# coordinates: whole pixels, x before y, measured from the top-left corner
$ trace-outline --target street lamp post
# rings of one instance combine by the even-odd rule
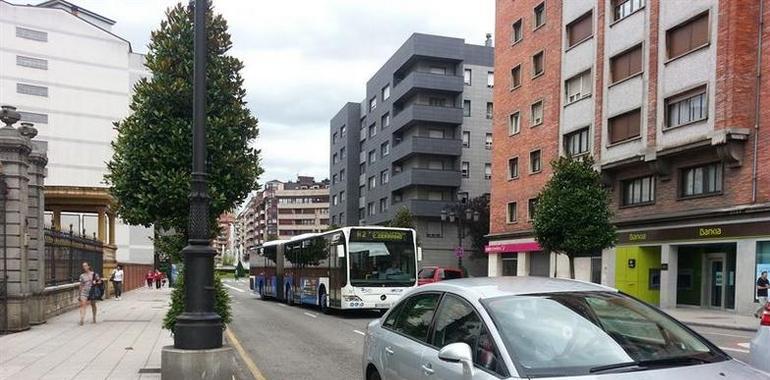
[[[445,207],[441,212],[441,218],[442,222],[447,222],[456,224],[458,235],[458,246],[455,251],[458,259],[458,269],[463,270],[463,264],[462,262],[464,254],[464,247],[463,243],[465,236],[465,230],[469,221],[478,222],[480,213],[467,206],[463,211],[460,207]]]
[[[174,333],[174,347],[178,349],[195,350],[222,348],[222,324],[220,316],[214,312],[214,278],[213,267],[216,251],[210,246],[209,235],[209,205],[210,201],[207,191],[206,154],[206,80],[207,46],[206,24],[208,0],[194,0],[194,61],[193,84],[193,159],[190,201],[189,237],[188,244],[182,251],[184,258],[185,311],[177,317]]]

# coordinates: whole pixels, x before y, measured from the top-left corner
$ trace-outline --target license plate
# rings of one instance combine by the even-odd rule
[[[374,307],[379,308],[390,308],[390,304],[384,303],[379,303],[374,305],[376,306]]]

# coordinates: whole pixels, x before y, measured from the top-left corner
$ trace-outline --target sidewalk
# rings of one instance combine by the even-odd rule
[[[170,298],[170,288],[155,289],[141,288],[124,294],[120,302],[113,299],[98,302],[97,324],[91,324],[91,311],[89,306],[84,326],[79,326],[79,313],[77,309],[49,319],[45,324],[33,327],[28,331],[0,336],[0,379],[160,379],[161,347],[173,344],[173,339],[168,331],[161,328]]]
[[[759,325],[759,320],[752,316],[742,315],[731,312],[708,310],[693,308],[677,308],[673,309],[664,309],[662,310],[687,325],[721,328],[755,332]]]

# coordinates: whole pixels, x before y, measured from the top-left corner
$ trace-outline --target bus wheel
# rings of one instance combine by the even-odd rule
[[[328,296],[325,291],[326,290],[321,289],[321,294],[319,297],[319,308],[321,312],[325,314],[329,314],[330,310],[328,306]]]

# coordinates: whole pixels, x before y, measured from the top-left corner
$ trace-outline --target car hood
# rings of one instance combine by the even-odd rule
[[[568,377],[536,378],[540,380],[550,379],[557,380],[659,380],[663,379],[668,380],[744,380],[748,379],[759,380],[770,380],[770,374],[755,369],[742,362],[733,359],[714,363],[641,371],[595,375],[591,375]]]

